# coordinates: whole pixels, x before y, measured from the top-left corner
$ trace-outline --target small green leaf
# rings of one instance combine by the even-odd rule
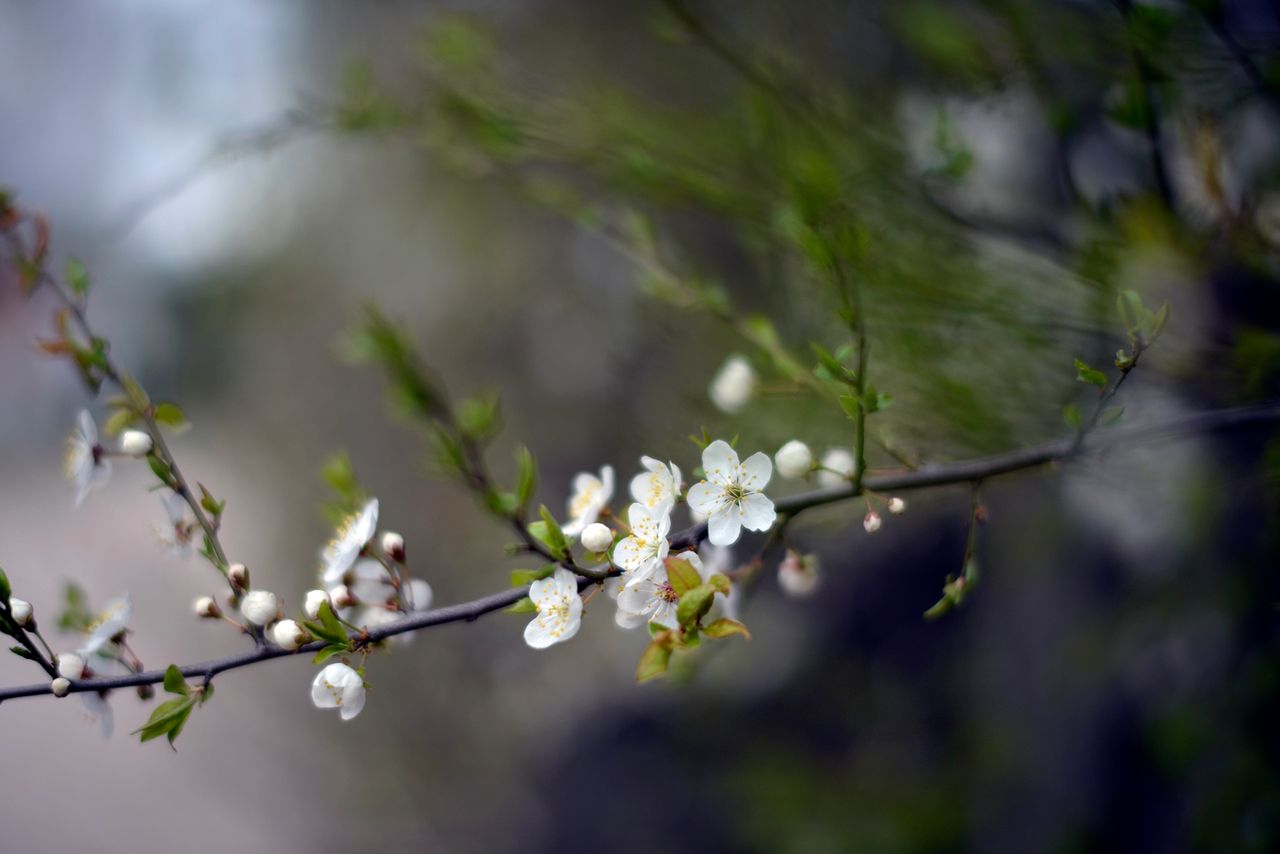
[[[0,568],[0,601],[7,607],[8,607],[12,591],[10,582],[4,570]]]
[[[558,558],[562,558],[568,554],[569,548],[568,542],[562,530],[546,505],[540,505],[539,512],[542,522],[535,533],[534,529],[537,523],[530,525],[530,533],[550,551],[552,555]]]
[[[1101,371],[1091,367],[1081,360],[1077,358],[1074,363],[1077,370],[1077,381],[1088,383],[1096,386],[1101,389],[1106,388],[1108,381],[1106,375]]]
[[[923,613],[923,617],[927,620],[935,620],[945,615],[953,608],[955,603],[950,596],[944,595],[940,600]]]
[[[839,396],[839,403],[846,414],[850,419],[857,420],[860,409],[859,399],[855,395],[849,394]]]
[[[750,634],[745,625],[738,621],[727,618],[715,620],[701,630],[707,637],[715,639],[725,638],[738,635],[750,640]]]
[[[86,296],[90,285],[86,268],[79,260],[72,258],[67,260],[65,277],[67,285],[74,294],[82,299]]]
[[[458,408],[457,420],[460,434],[482,444],[492,438],[500,428],[500,409],[498,399],[494,396],[485,396],[463,400]]]
[[[337,617],[328,601],[322,601],[318,609],[318,615],[323,631],[318,637],[345,645],[349,643],[345,628]]]
[[[516,587],[524,587],[534,582],[551,576],[556,568],[555,564],[549,564],[537,570],[513,570],[510,575],[511,586]]]
[[[1063,407],[1062,413],[1065,423],[1074,430],[1079,430],[1082,424],[1081,414],[1078,406],[1074,403],[1069,403]]]
[[[682,595],[677,606],[677,619],[681,626],[689,627],[695,625],[700,619],[710,609],[715,592],[710,585],[700,585],[690,590]]]
[[[718,573],[711,576],[707,583],[716,592],[728,596],[731,591],[731,581],[727,576]]]
[[[169,693],[185,696],[189,694],[191,690],[179,668],[175,665],[171,664],[167,668],[164,675],[163,686],[165,691]]]
[[[534,457],[527,447],[521,445],[516,450],[516,458],[518,470],[518,478],[516,496],[518,507],[522,510],[527,507],[533,498],[537,484],[537,465]]]
[[[34,654],[24,647],[15,645],[15,646],[10,647],[10,651],[16,655],[23,658],[34,661],[37,660]]]
[[[112,436],[117,435],[127,428],[134,422],[136,415],[130,410],[126,408],[122,408],[115,411],[106,419],[103,425],[103,430],[104,434]]]
[[[506,609],[507,612],[516,614],[531,613],[537,612],[537,607],[530,598],[527,596],[522,598]]]
[[[497,517],[508,518],[514,516],[520,508],[519,499],[515,493],[492,489],[486,489],[484,493],[483,498],[486,508]]]
[[[656,638],[646,649],[639,660],[636,671],[636,682],[643,683],[664,675],[668,668],[671,655],[671,647]]]
[[[166,735],[171,747],[184,727],[194,707],[196,699],[193,695],[187,695],[164,702],[157,706],[145,725],[131,734],[140,734],[140,742],[145,742]]]
[[[666,559],[665,564],[669,582],[677,596],[682,596],[690,590],[702,584],[701,577],[690,561],[678,558],[672,557]]]
[[[350,647],[346,644],[331,643],[319,650],[313,658],[313,664],[320,664],[336,656],[344,654],[350,651]]]
[[[171,470],[168,464],[163,461],[155,454],[151,454],[147,458],[149,466],[158,479],[162,481],[167,486],[172,484]]]

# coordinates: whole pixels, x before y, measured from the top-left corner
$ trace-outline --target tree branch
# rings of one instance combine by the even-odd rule
[[[1089,436],[1082,448],[1073,437],[1007,453],[953,463],[928,465],[915,470],[866,475],[862,488],[878,492],[903,491],[969,483],[1072,459],[1087,453],[1134,443],[1183,438],[1194,435],[1222,432],[1264,424],[1280,423],[1280,401],[1260,405],[1195,413],[1149,424],[1112,428]],[[474,621],[484,615],[509,606],[528,595],[528,587],[509,589],[467,602],[419,613],[352,637],[365,644],[403,634],[450,623]],[[317,651],[326,645],[315,641],[293,652],[264,644],[242,654],[181,667],[184,676],[211,679],[218,674],[270,660]],[[859,496],[862,491],[851,485],[802,493],[775,501],[780,519],[789,520],[806,509],[833,504]],[[73,681],[70,692],[100,691],[162,683],[165,674],[161,669],[116,676]],[[671,535],[672,550],[695,548],[707,537],[705,522]],[[49,683],[0,689],[0,701],[52,693]],[[603,578],[619,575],[616,569],[604,564],[593,569]],[[582,578],[579,582],[579,590],[601,581]]]

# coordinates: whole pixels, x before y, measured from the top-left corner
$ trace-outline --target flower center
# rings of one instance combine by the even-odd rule
[[[664,602],[673,603],[678,602],[680,597],[674,590],[672,586],[669,582],[663,582],[656,587],[656,597]]]
[[[740,504],[746,495],[746,490],[740,485],[736,483],[726,486],[724,491],[726,496],[731,502]]]

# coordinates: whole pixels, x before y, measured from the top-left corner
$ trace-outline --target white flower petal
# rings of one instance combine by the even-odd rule
[[[738,505],[730,504],[723,511],[710,516],[708,520],[708,538],[713,545],[724,546],[731,545],[737,541],[740,535],[741,521]]]
[[[757,452],[743,462],[739,470],[737,481],[742,488],[749,492],[758,492],[763,490],[771,478],[773,466],[772,461],[768,455],[762,452]]]
[[[760,493],[754,493],[745,496],[741,503],[741,518],[743,527],[755,531],[765,531],[772,527],[776,519],[776,512],[772,500]]]
[[[692,511],[709,517],[719,512],[723,507],[727,500],[723,486],[702,481],[690,487],[687,498],[687,502]]]
[[[722,440],[715,440],[704,449],[702,457],[702,464],[707,480],[716,485],[724,486],[735,482],[739,467],[739,457],[730,444]]]
[[[615,547],[612,556],[613,563],[625,571],[633,571],[648,559],[648,552],[642,548],[638,540],[633,536],[629,536],[620,541]]]

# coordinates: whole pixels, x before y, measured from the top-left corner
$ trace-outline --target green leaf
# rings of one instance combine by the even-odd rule
[[[4,570],[0,568],[0,601],[7,607],[8,607],[12,591],[10,582]]]
[[[527,586],[535,581],[549,577],[553,574],[556,567],[555,564],[549,564],[537,570],[513,570],[510,575],[511,586],[516,587],[522,587]]]
[[[682,595],[677,606],[677,619],[681,626],[687,627],[695,625],[701,617],[707,613],[711,606],[715,591],[710,585],[700,585],[690,590]]]
[[[66,607],[59,618],[58,625],[61,630],[71,632],[86,631],[93,620],[93,615],[89,610],[87,603],[87,598],[82,588],[73,582],[66,585],[64,596]]]
[[[105,421],[103,425],[103,430],[104,434],[112,436],[117,435],[130,426],[134,421],[136,417],[135,413],[126,408],[121,408],[112,413]]]
[[[160,403],[154,408],[153,417],[159,423],[164,424],[176,430],[181,431],[190,425],[181,408],[172,403]]]
[[[521,445],[516,450],[516,459],[519,473],[516,494],[517,505],[522,510],[528,506],[532,499],[536,490],[537,482],[537,465],[534,457],[527,447]]]
[[[65,275],[67,285],[74,294],[82,299],[87,295],[90,284],[87,271],[82,262],[74,258],[67,260]]]
[[[345,628],[337,617],[328,601],[321,601],[317,615],[320,621],[322,632],[316,634],[320,638],[347,646],[349,641]]]
[[[158,479],[162,481],[166,486],[172,484],[171,470],[168,464],[163,461],[155,454],[151,454],[147,458],[149,466]]]
[[[1169,303],[1165,302],[1149,322],[1146,331],[1147,333],[1148,343],[1154,342],[1160,335],[1163,331],[1167,323],[1169,315]]]
[[[860,409],[860,405],[859,400],[856,395],[848,394],[839,396],[839,402],[841,407],[850,419],[857,420]]]
[[[507,612],[516,614],[533,613],[537,612],[537,608],[530,598],[527,596],[522,598],[506,609]]]
[[[1134,357],[1126,353],[1125,349],[1118,349],[1114,361],[1115,367],[1121,370],[1126,370],[1134,364]]]
[[[36,656],[30,651],[24,647],[15,645],[15,646],[10,647],[10,651],[16,655],[23,658],[34,661],[37,660]]]
[[[196,699],[193,695],[187,695],[170,700],[158,705],[144,726],[136,730],[131,734],[140,734],[140,741],[144,743],[161,736],[166,736],[171,746],[183,729],[194,707]]]
[[[690,561],[672,557],[663,562],[667,570],[668,580],[677,596],[682,596],[689,591],[702,584],[702,579],[697,570],[692,565]]]
[[[539,513],[542,521],[540,526],[536,522],[529,526],[530,533],[550,551],[556,558],[563,558],[569,552],[569,544],[562,530],[545,504],[540,506]]]
[[[949,595],[944,595],[940,600],[924,612],[923,617],[927,620],[935,620],[947,614],[954,606],[954,601]]]
[[[726,575],[716,573],[706,582],[714,591],[727,596],[731,593],[731,581]]]
[[[856,375],[843,364],[841,359],[829,352],[818,343],[811,341],[810,346],[819,362],[818,368],[825,372],[825,377],[850,386],[855,385],[857,380]],[[815,373],[822,375],[816,368]]]
[[[636,671],[636,679],[637,683],[643,683],[662,676],[667,672],[672,651],[670,646],[656,639],[646,648],[639,661]]]
[[[519,499],[515,493],[492,489],[485,489],[483,496],[484,504],[489,511],[500,518],[508,518],[514,516],[520,508]]]
[[[331,643],[319,650],[313,658],[312,664],[320,664],[336,656],[344,654],[350,651],[350,647],[346,644]]]
[[[750,634],[745,625],[738,621],[727,618],[721,618],[704,627],[702,631],[707,637],[715,639],[725,638],[737,635],[750,640]]]
[[[1078,358],[1073,361],[1077,370],[1077,381],[1088,383],[1103,389],[1107,386],[1108,380],[1105,374],[1101,371],[1093,368]]]
[[[1069,403],[1063,407],[1062,413],[1065,423],[1074,430],[1079,430],[1082,424],[1081,414],[1078,406],[1074,403]]]
[[[191,690],[179,668],[175,665],[171,664],[167,668],[164,675],[163,686],[165,691],[169,693],[185,696],[190,694]]]

